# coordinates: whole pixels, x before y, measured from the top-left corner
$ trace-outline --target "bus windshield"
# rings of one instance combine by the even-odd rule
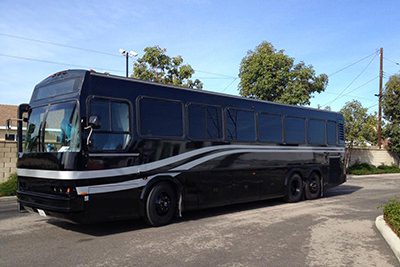
[[[25,152],[76,152],[80,150],[79,125],[79,117],[76,102],[63,102],[65,103],[51,104],[51,105],[33,108],[30,113],[23,148]]]

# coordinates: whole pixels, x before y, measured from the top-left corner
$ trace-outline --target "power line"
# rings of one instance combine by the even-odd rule
[[[50,64],[66,66],[70,67],[74,67],[88,69],[94,69],[92,68],[108,71],[119,72],[119,73],[123,72],[120,70],[103,68],[101,67],[92,67],[81,65],[67,63],[61,62],[52,61],[34,58],[18,56],[4,54],[0,53],[0,56],[5,57],[22,60],[32,61],[37,62]]]
[[[120,55],[112,53],[97,50],[86,48],[75,46],[73,46],[66,44],[55,42],[31,38],[5,33],[0,33],[0,36],[3,36],[11,38],[23,40],[28,41],[45,44],[62,47],[72,49],[88,52],[100,54],[110,56],[117,57],[121,57]],[[228,78],[234,78],[236,77],[230,75],[212,72],[199,70],[193,69],[197,72],[225,77]]]
[[[373,61],[375,58],[377,54],[376,52],[375,55],[371,60],[370,60],[366,66],[351,82],[341,91],[337,97],[322,106],[326,106],[331,104],[341,97],[341,96],[356,80],[363,74]]]
[[[51,45],[56,46],[67,48],[89,52],[106,55],[109,56],[120,57],[120,55],[115,54],[101,51],[92,49],[79,47],[55,42],[42,40],[24,37],[10,34],[4,33],[0,33],[0,36],[3,36],[11,38],[29,41],[38,43],[47,44]]]
[[[328,75],[328,77],[331,77],[336,74],[356,64],[374,55],[376,55],[378,50],[377,49],[374,53],[370,54],[369,55],[362,58],[350,64],[345,66],[338,70]]]
[[[193,69],[197,72],[208,74],[220,76],[228,78],[237,79],[237,77],[225,74],[223,74],[212,72],[200,70]]]
[[[238,77],[234,78],[221,92],[223,92],[231,86],[238,78]]]
[[[345,94],[344,94],[338,97],[340,98],[346,96],[350,96],[350,92],[351,93],[364,86],[370,83],[380,77],[378,76],[374,77],[373,79],[371,79],[363,84],[351,90]],[[358,97],[362,98],[363,97],[357,96]]]
[[[392,60],[385,57],[383,57],[383,59],[392,63],[396,65],[400,66],[400,63],[397,62]]]
[[[233,78],[225,77],[195,77],[198,79],[219,79],[230,80]]]
[[[367,110],[378,105],[378,104],[378,103],[371,106],[367,107]]]

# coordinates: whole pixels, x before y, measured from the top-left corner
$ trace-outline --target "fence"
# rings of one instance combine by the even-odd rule
[[[353,148],[350,159],[350,166],[356,163],[366,163],[371,164],[376,166],[385,165],[389,166],[394,165],[399,166],[399,156],[386,150],[373,147],[369,147],[367,148]]]
[[[3,182],[8,179],[9,175],[12,173],[16,172],[17,152],[17,146],[16,142],[12,141],[0,141],[0,182]]]

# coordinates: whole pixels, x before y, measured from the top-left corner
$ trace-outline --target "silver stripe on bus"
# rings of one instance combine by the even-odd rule
[[[108,157],[112,156],[113,157],[119,157],[128,156],[137,157],[141,154],[137,153],[89,153],[89,156],[96,157]]]
[[[149,181],[157,176],[162,175],[168,175],[172,177],[174,177],[180,173],[178,172],[174,172],[176,173],[169,173],[165,174],[165,173],[155,175],[148,177],[145,179],[142,178],[123,182],[117,183],[88,186],[76,187],[77,193],[78,195],[85,194],[83,195],[90,194],[95,194],[102,193],[113,192],[131,189],[138,188],[145,186]]]
[[[76,179],[89,179],[110,177],[134,174],[149,171],[172,164],[191,157],[215,150],[228,149],[232,149],[229,151],[233,151],[236,149],[249,149],[264,150],[264,152],[310,152],[334,152],[344,153],[344,148],[311,147],[289,147],[267,146],[257,146],[235,145],[222,145],[220,146],[215,146],[198,149],[165,159],[140,165],[120,168],[110,169],[79,171],[57,171],[53,170],[31,169],[18,168],[16,173],[20,176],[23,176],[39,178],[67,180]]]

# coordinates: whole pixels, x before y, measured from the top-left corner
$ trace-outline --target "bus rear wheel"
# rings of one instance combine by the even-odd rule
[[[287,182],[286,189],[286,193],[285,200],[290,203],[297,202],[301,200],[303,195],[303,183],[302,178],[299,174],[295,173],[290,176]]]
[[[315,199],[319,197],[321,193],[321,179],[319,174],[315,172],[312,172],[310,176],[308,178],[306,182],[305,189],[305,195],[306,199],[310,200]]]
[[[171,222],[176,212],[177,207],[177,203],[176,196],[175,192],[171,185],[165,182],[160,182],[153,187],[150,192],[146,200],[146,221],[151,225],[155,227],[165,225]]]

